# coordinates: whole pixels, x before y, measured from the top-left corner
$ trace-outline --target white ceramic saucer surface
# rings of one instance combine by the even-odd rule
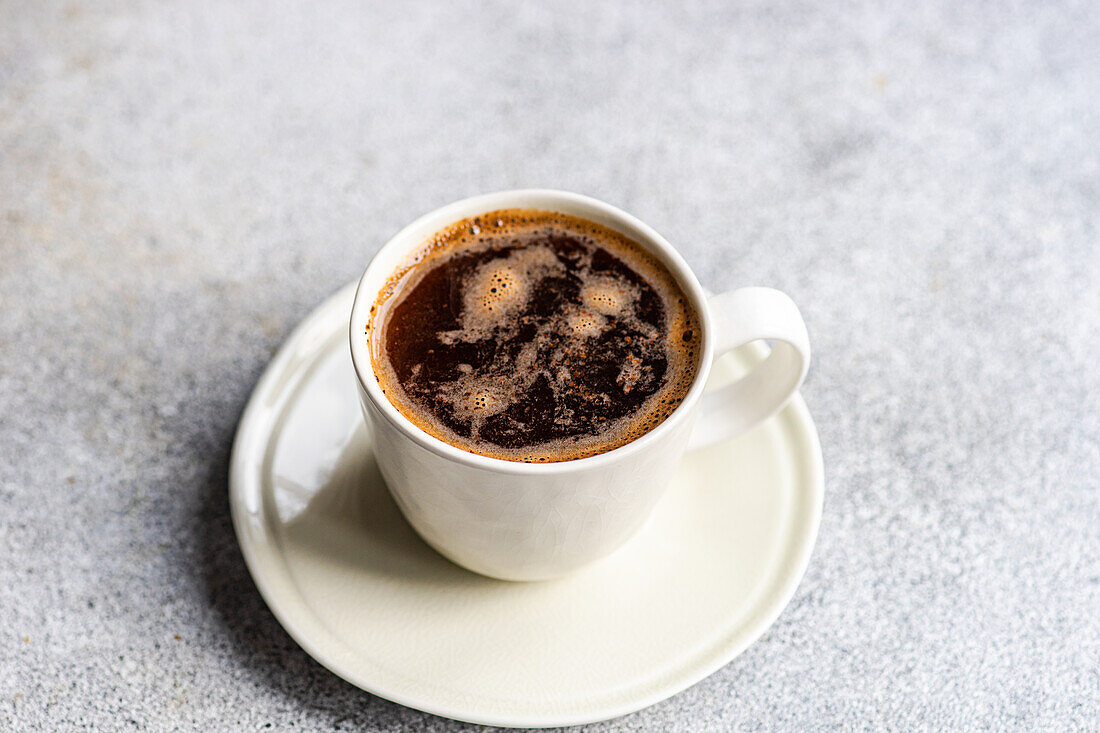
[[[485,578],[453,565],[425,545],[405,522],[380,477],[358,404],[347,339],[353,284],[329,298],[298,327],[268,367],[244,412],[234,446],[230,471],[231,510],[238,538],[252,576],[277,619],[306,651],[336,674],[367,691],[413,708],[464,721],[496,725],[534,727],[592,722],[629,713],[669,697],[725,665],[764,632],[788,602],[807,565],[820,517],[823,491],[822,462],[816,430],[800,396],[774,418],[735,440],[687,456],[675,481],[642,531],[613,555],[562,580],[516,584]],[[726,356],[714,369],[716,377],[732,378],[761,355],[757,349]]]

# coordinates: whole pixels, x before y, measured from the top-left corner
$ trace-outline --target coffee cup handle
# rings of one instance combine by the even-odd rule
[[[790,297],[777,290],[761,287],[747,287],[709,297],[707,304],[712,321],[715,344],[713,351],[715,360],[732,350],[753,341],[766,340],[773,342],[770,354],[739,380],[703,395],[699,411],[687,450],[701,449],[736,436],[778,412],[796,392],[804,380],[810,361],[810,348],[806,326],[797,307]]]

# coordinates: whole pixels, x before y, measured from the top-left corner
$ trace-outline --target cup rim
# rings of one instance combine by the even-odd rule
[[[512,189],[478,195],[457,201],[422,215],[388,239],[373,257],[358,282],[349,321],[349,338],[352,361],[360,386],[379,413],[405,436],[432,453],[464,465],[501,473],[521,475],[552,475],[594,469],[626,459],[652,447],[679,423],[688,417],[701,397],[711,367],[714,338],[713,327],[704,290],[682,256],[654,229],[629,213],[589,196],[556,189]],[[632,441],[596,455],[564,461],[529,463],[482,455],[454,446],[422,429],[406,417],[381,391],[371,363],[369,339],[364,337],[365,324],[380,289],[396,268],[392,261],[405,259],[434,233],[459,220],[492,211],[511,208],[538,209],[563,213],[595,221],[628,236],[658,258],[672,273],[697,311],[702,331],[702,351],[695,379],[681,403],[656,427]],[[378,271],[384,265],[386,269],[380,278]],[[376,282],[378,287],[368,287],[368,282]]]

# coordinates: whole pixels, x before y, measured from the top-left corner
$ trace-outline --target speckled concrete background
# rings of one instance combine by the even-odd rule
[[[332,3],[46,2],[0,4],[0,729],[320,729],[439,730],[460,726],[371,697],[327,673],[288,638],[264,606],[245,570],[228,521],[225,475],[229,446],[243,402],[273,351],[314,304],[357,275],[387,236],[418,214],[469,194],[510,187],[554,186],[592,194],[639,214],[677,245],[712,289],[759,283],[786,289],[802,306],[817,351],[804,394],[820,428],[827,470],[825,514],[812,565],[792,604],[764,639],[712,677],[668,701],[594,730],[1093,729],[1100,718],[1100,41],[1100,9],[1088,2],[849,4],[755,1],[715,5],[417,5]]]

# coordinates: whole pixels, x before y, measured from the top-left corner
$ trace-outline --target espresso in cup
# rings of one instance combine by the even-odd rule
[[[513,461],[556,462],[588,457],[620,447],[655,428],[678,406],[694,382],[702,356],[700,319],[671,272],[639,244],[608,227],[563,213],[510,208],[462,220],[436,233],[388,280],[371,309],[367,332],[374,375],[387,399],[416,426],[451,445],[476,454]]]

